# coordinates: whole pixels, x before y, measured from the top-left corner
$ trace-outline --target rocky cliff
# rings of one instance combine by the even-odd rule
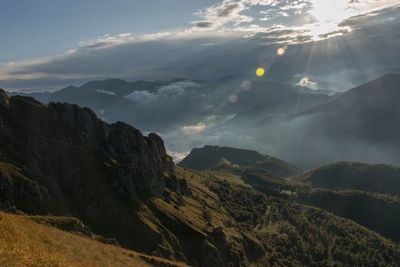
[[[107,124],[101,120],[89,109],[70,104],[52,103],[45,105],[31,98],[17,96],[9,98],[4,91],[0,89],[0,206],[4,209],[18,209],[31,214],[46,214],[76,216],[99,232],[107,236],[120,237],[123,243],[132,243],[129,234],[140,230],[131,228],[135,219],[130,215],[142,202],[152,197],[161,195],[167,184],[176,184],[173,161],[166,153],[162,139],[154,133],[144,137],[141,132],[133,127],[123,123]]]

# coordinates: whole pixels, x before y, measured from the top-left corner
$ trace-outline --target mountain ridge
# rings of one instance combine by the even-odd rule
[[[253,150],[233,148],[232,147],[214,146],[207,145],[202,148],[193,148],[190,154],[177,164],[180,166],[198,170],[205,170],[211,168],[222,160],[226,160],[232,163],[240,165],[263,168],[278,176],[290,176],[300,171],[299,168],[284,161],[267,155],[265,155]]]

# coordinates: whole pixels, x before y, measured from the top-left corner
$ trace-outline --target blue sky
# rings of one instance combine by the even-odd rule
[[[399,47],[400,7],[398,0],[334,0],[207,0],[68,0],[1,0],[0,8],[0,86],[9,90],[55,90],[71,84],[78,85],[93,79],[118,78],[130,80],[146,79],[153,80],[180,78],[191,79],[217,79],[227,75],[238,74],[253,75],[256,67],[267,67],[268,76],[298,82],[302,79],[309,85],[342,83],[334,88],[354,85],[349,83],[354,77],[385,68],[397,68],[400,61]],[[277,55],[277,48],[283,53]]]
[[[193,13],[199,9],[211,4],[216,1],[206,0],[197,1],[193,0],[120,0],[111,1],[107,0],[17,0],[2,0],[0,4],[0,35],[3,39],[0,43],[0,62],[13,61],[33,57],[38,57],[61,52],[72,48],[82,41],[106,34],[116,34],[130,32],[136,35],[155,32],[178,30],[190,26],[190,22],[195,19]]]

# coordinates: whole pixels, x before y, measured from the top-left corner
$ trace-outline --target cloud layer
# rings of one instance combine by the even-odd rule
[[[344,17],[329,23],[335,26],[332,30],[327,24],[315,15],[315,9],[322,9],[320,0],[275,1],[271,0],[225,0],[220,3],[195,13],[200,19],[194,22],[191,28],[178,32],[167,32],[140,36],[136,37],[129,33],[114,35],[105,35],[95,39],[80,43],[77,47],[61,55],[19,62],[11,62],[0,65],[0,86],[10,89],[21,90],[52,89],[70,84],[81,83],[88,80],[115,77],[133,80],[140,79],[154,80],[179,78],[196,79],[217,79],[231,74],[253,75],[255,67],[264,66],[267,70],[267,77],[298,82],[300,76],[307,77],[315,82],[329,84],[340,81],[336,88],[348,87],[357,82],[355,77],[361,73],[368,73],[383,68],[394,67],[399,63],[397,48],[399,44],[399,5],[377,10],[372,8],[392,3],[394,1],[359,1],[356,5],[345,0],[340,6],[347,9]],[[283,46],[287,47],[283,56],[276,54],[277,49]]]

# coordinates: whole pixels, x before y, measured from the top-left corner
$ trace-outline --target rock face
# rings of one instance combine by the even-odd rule
[[[2,106],[4,108],[8,108],[9,103],[9,99],[6,93],[3,89],[0,88],[0,106]]]
[[[4,209],[18,209],[31,214],[48,214],[78,217],[98,233],[115,237],[123,244],[131,245],[137,237],[144,234],[143,229],[132,227],[137,218],[132,215],[141,202],[153,197],[162,195],[166,184],[173,184],[175,178],[173,161],[166,153],[162,139],[154,133],[144,137],[139,130],[121,122],[109,124],[102,121],[89,109],[68,104],[52,103],[45,105],[31,98],[18,96],[9,97],[0,89],[0,206]]]
[[[100,120],[93,111],[87,108],[81,108],[76,105],[56,103],[50,103],[48,107],[51,117],[58,121],[63,122],[79,130],[92,145],[98,149],[107,157],[125,165],[124,171],[113,174],[120,178],[121,186],[127,186],[127,197],[132,200],[136,200],[139,195],[161,195],[165,185],[165,180],[161,178],[168,173],[173,173],[174,165],[171,159],[166,153],[163,141],[158,135],[152,133],[148,137],[144,137],[140,131],[131,126],[121,122],[109,125]]]

